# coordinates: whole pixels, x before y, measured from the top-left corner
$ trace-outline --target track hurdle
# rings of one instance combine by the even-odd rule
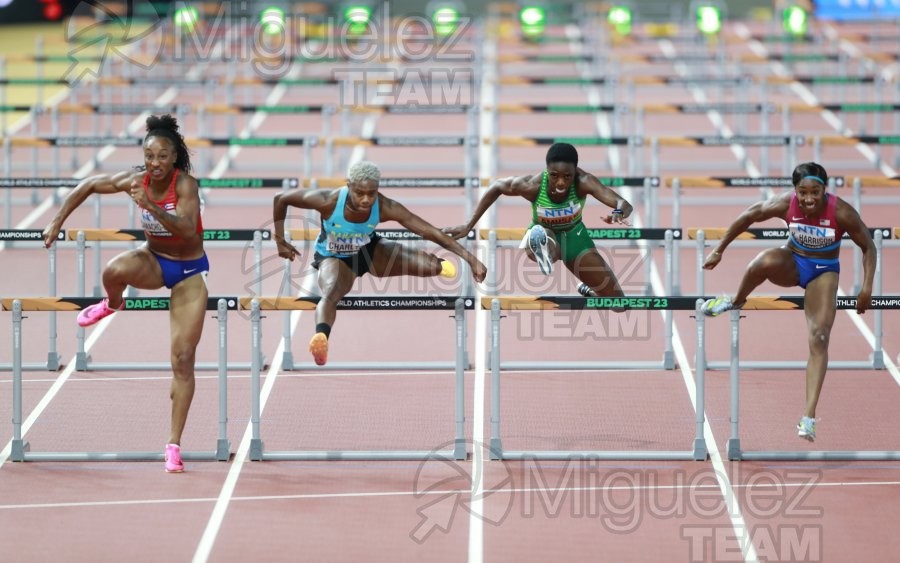
[[[876,169],[880,168],[883,164],[884,158],[882,154],[886,147],[893,145],[896,159],[898,146],[900,146],[900,135],[896,134],[890,134],[886,135],[866,135],[844,136],[817,136],[813,138],[813,159],[818,162],[823,162],[822,146],[844,146],[873,145],[877,146],[881,150],[874,150],[874,163],[871,165]],[[833,159],[828,159],[831,161],[829,166],[840,167],[848,167],[850,163],[840,161],[833,163]]]
[[[290,318],[292,310],[314,310],[319,297],[301,297],[300,300],[311,300],[304,305],[298,304],[292,308],[285,308],[282,336],[284,351],[281,364],[283,369],[287,371],[308,369],[323,370],[341,370],[365,368],[371,367],[370,363],[363,364],[350,362],[330,362],[324,366],[318,366],[310,362],[295,363],[293,356]],[[435,361],[431,362],[403,362],[378,364],[385,369],[406,370],[452,369],[456,363],[452,361]],[[285,233],[287,241],[310,245],[315,241],[319,233],[319,229],[288,229]],[[388,240],[423,242],[422,237],[403,229],[376,229],[375,233]],[[467,295],[474,294],[468,264],[460,262],[458,275],[463,281],[462,294]],[[285,260],[284,264],[282,288],[291,287],[291,261]],[[279,299],[290,300],[295,298],[283,294]],[[474,234],[470,233],[466,240],[470,242],[474,240]],[[463,356],[465,365],[469,365],[467,356]]]
[[[873,307],[873,317],[875,346],[872,353],[867,361],[838,361],[830,360],[828,365],[829,369],[885,369],[883,346],[883,307]],[[720,240],[724,235],[726,228],[711,228],[705,229],[689,228],[687,238],[697,240],[697,250],[696,259],[698,294],[705,294],[705,289],[703,264],[705,260],[705,240]],[[891,237],[891,230],[887,228],[870,229],[876,248],[876,269],[873,284],[873,292],[876,296],[881,293],[883,280],[882,269],[882,257],[883,239]],[[741,369],[801,369],[806,367],[806,361],[796,361],[777,360],[773,361],[749,361],[741,363]],[[751,241],[755,239],[786,239],[790,233],[787,228],[764,229],[752,228],[738,236],[737,240]],[[756,301],[751,297],[741,310],[764,309],[774,309],[778,307],[768,305],[772,300]],[[704,357],[697,357],[697,364],[704,363],[708,369],[725,369],[730,362],[708,362]],[[796,308],[794,303],[786,297],[779,302],[780,308]],[[838,307],[847,309],[851,307]]]
[[[661,198],[655,203],[672,203],[672,224],[677,225],[681,224],[681,211],[683,203],[699,203],[703,205],[735,205],[734,199],[717,197],[713,198],[701,196],[686,196],[681,193],[685,189],[709,188],[740,189],[754,188],[758,190],[757,197],[744,200],[747,204],[766,199],[768,190],[775,189],[793,189],[793,184],[790,176],[770,176],[758,177],[736,176],[691,177],[679,176],[664,180],[672,189],[671,202]],[[836,189],[845,186],[845,178],[841,176],[829,177],[828,191],[832,192]]]
[[[86,295],[86,241],[124,241],[131,242],[145,240],[144,230],[71,229],[66,232],[68,238],[76,242],[77,291],[81,299]],[[271,240],[271,234],[269,230],[249,229],[213,229],[204,231],[204,239],[207,244],[252,241],[255,257],[256,294],[262,294],[262,240]],[[165,363],[143,364],[125,363],[94,363],[85,350],[86,332],[83,327],[78,327],[77,332],[76,370],[80,371],[167,370],[169,365]],[[201,371],[217,369],[217,364],[198,362],[194,369]],[[98,283],[101,278],[99,252],[96,252],[95,279]],[[158,309],[168,310],[168,298],[151,298],[155,302],[159,302]],[[250,364],[245,362],[229,365],[235,369],[249,369]],[[93,303],[101,294],[99,285],[95,285]],[[142,298],[134,298],[134,302],[139,302]],[[261,359],[261,363],[265,364],[265,360]]]
[[[98,297],[102,295],[100,285],[101,275],[100,242],[140,242],[146,240],[145,232],[140,229],[111,229],[73,228],[66,231],[68,241],[76,241],[76,260],[78,276],[78,292],[80,296],[86,295],[85,291],[86,281],[86,250],[88,241],[96,242],[95,251],[93,296]],[[243,244],[252,243],[256,262],[255,272],[257,294],[262,294],[262,242],[271,240],[271,232],[267,229],[205,229],[203,234],[205,244],[225,244],[236,243]]]
[[[25,370],[38,370],[55,371],[61,368],[61,357],[57,350],[58,336],[57,332],[56,311],[50,311],[49,315],[48,342],[48,350],[46,363],[21,364],[20,369]],[[0,246],[10,243],[37,242],[43,246],[43,234],[41,230],[33,229],[0,231]],[[57,290],[57,247],[55,244],[47,249],[48,255],[48,296],[56,296]],[[13,370],[13,364],[4,363],[0,365],[0,370]],[[65,230],[61,230],[58,236],[58,241],[64,240],[66,236]]]
[[[608,243],[622,243],[633,244],[639,241],[663,241],[665,272],[663,278],[667,294],[673,295],[679,293],[675,291],[676,282],[675,271],[675,240],[682,240],[682,231],[677,229],[640,228],[624,227],[626,228],[588,228],[587,230],[593,240]],[[488,256],[487,260],[488,276],[484,283],[488,293],[497,292],[497,249],[500,245],[500,241],[514,241],[517,247],[527,230],[523,228],[495,228],[479,231],[481,240],[488,239]],[[671,311],[664,310],[665,336],[665,347],[661,364],[644,364],[653,369],[675,369],[675,360],[672,346],[673,320]],[[533,362],[519,363],[504,363],[502,367],[513,369],[529,369]],[[651,279],[652,259],[642,260],[646,281]],[[645,289],[645,295],[649,295],[653,292],[648,283]],[[624,367],[620,364],[600,366],[603,368]],[[636,368],[639,366],[630,364],[628,368]]]
[[[467,456],[465,437],[464,374],[467,365],[466,352],[466,326],[465,311],[474,309],[474,299],[463,297],[398,296],[345,297],[338,305],[338,310],[453,310],[456,327],[455,354],[455,390],[454,395],[455,429],[453,450],[436,452],[403,450],[385,451],[265,451],[260,428],[261,411],[260,398],[260,364],[257,360],[261,353],[261,310],[313,310],[319,298],[272,297],[268,298],[240,298],[241,309],[250,309],[252,343],[251,382],[251,418],[252,434],[249,456],[252,461],[271,460],[419,460],[441,458],[464,460]],[[367,369],[409,369],[405,364],[367,363]],[[316,366],[320,369],[329,366]]]
[[[730,314],[731,334],[729,370],[730,380],[730,437],[727,443],[727,458],[734,461],[743,460],[815,461],[848,460],[900,460],[900,451],[743,451],[740,444],[739,419],[740,388],[739,384],[741,364],[739,349],[739,333],[741,310],[732,310]],[[772,310],[803,309],[803,297],[762,297],[749,299],[744,309]],[[872,308],[877,311],[883,309],[900,309],[900,296],[872,296]],[[856,297],[839,297],[836,304],[838,309],[856,309]]]
[[[748,147],[758,147],[762,149],[769,147],[782,147],[781,169],[783,175],[790,175],[790,164],[797,161],[797,150],[806,143],[806,138],[801,135],[737,135],[725,137],[718,135],[679,137],[673,137],[663,136],[650,138],[648,144],[651,151],[651,174],[658,175],[661,164],[660,153],[660,146],[677,147],[730,147],[738,145]],[[760,167],[763,173],[768,174],[771,168],[768,158],[768,151],[762,151],[760,157]],[[746,155],[740,166],[746,167]],[[709,163],[705,161],[704,165],[708,167]],[[671,165],[666,167],[672,169]]]
[[[704,316],[698,312],[703,300],[695,297],[591,298],[560,296],[526,297],[510,296],[506,297],[483,297],[480,306],[491,309],[491,348],[490,352],[491,386],[491,458],[497,460],[545,459],[550,460],[579,458],[600,459],[657,460],[691,460],[702,461],[707,458],[708,452],[704,436],[705,370],[701,365],[696,371],[696,410],[694,439],[690,450],[680,451],[503,451],[501,432],[501,370],[503,366],[500,359],[500,327],[501,311],[509,310],[558,309],[619,310],[694,310],[697,323],[698,343],[704,342]],[[533,365],[533,369],[563,369],[573,363],[544,363],[539,366]],[[636,369],[659,369],[659,364],[640,364],[635,361]],[[603,365],[596,362],[583,362],[578,366],[588,369]]]
[[[95,302],[95,299],[46,297],[42,298],[5,298],[0,301],[3,310],[12,312],[13,358],[13,436],[10,460],[15,461],[141,461],[163,460],[164,454],[157,452],[31,452],[29,443],[22,440],[22,323],[24,311],[78,311]],[[210,460],[227,461],[231,455],[227,434],[227,312],[238,308],[237,297],[222,297],[208,299],[207,310],[215,310],[218,323],[218,431],[216,447],[212,452],[182,452],[183,459],[194,460]],[[141,299],[125,298],[126,311],[143,311],[168,309],[168,299]],[[145,306],[146,301],[165,302],[165,307],[158,306],[162,303]],[[154,368],[144,367],[149,370]]]

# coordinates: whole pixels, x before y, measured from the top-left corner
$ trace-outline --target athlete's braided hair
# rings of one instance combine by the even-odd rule
[[[149,138],[155,136],[167,138],[172,142],[175,148],[176,154],[175,168],[179,169],[185,172],[190,173],[192,169],[189,152],[183,137],[179,131],[179,126],[176,119],[168,114],[159,116],[151,115],[146,120],[146,129],[147,133],[144,139],[144,143]]]
[[[828,175],[826,170],[819,164],[815,162],[806,162],[796,166],[792,174],[792,184],[796,187],[805,177],[812,177],[821,181],[822,184],[827,187],[828,183]]]
[[[556,162],[570,163],[577,166],[578,162],[578,153],[574,146],[568,143],[554,143],[548,150],[546,157],[546,165]]]

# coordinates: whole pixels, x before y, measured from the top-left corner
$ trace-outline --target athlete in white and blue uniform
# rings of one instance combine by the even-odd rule
[[[318,281],[321,297],[316,309],[316,330],[309,347],[316,364],[323,365],[327,362],[328,341],[336,316],[337,303],[348,293],[357,278],[367,273],[380,277],[404,275],[453,277],[456,270],[452,263],[425,251],[379,237],[374,230],[380,222],[395,221],[422,238],[434,242],[464,259],[470,265],[475,281],[484,281],[486,267],[473,255],[438,229],[397,202],[379,193],[380,170],[372,162],[362,161],[349,168],[347,186],[337,190],[323,189],[298,189],[276,195],[274,199],[274,236],[280,256],[292,260],[301,253],[284,239],[284,223],[289,207],[311,209],[321,213],[322,229],[317,240],[313,265],[318,271]]]
[[[772,219],[781,219],[787,221],[791,234],[786,246],[764,250],[750,263],[733,298],[723,297],[706,301],[702,309],[707,316],[716,316],[730,309],[742,307],[750,293],[766,280],[783,287],[799,286],[805,289],[804,306],[808,329],[809,355],[806,371],[806,400],[805,411],[797,427],[799,437],[813,441],[816,435],[816,408],[827,368],[829,339],[835,316],[838,284],[840,242],[844,232],[863,250],[863,282],[857,298],[857,313],[862,314],[870,307],[873,282],[876,266],[876,249],[868,229],[855,209],[843,200],[826,192],[828,174],[820,164],[810,162],[798,165],[792,173],[793,190],[750,206],[729,227],[717,247],[706,259],[704,269],[713,269],[718,265],[727,246],[754,223]]]

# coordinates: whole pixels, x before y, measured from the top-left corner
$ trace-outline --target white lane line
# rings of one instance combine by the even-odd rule
[[[466,494],[468,490],[458,489],[432,489],[427,491],[399,491],[289,494],[277,495],[236,496],[232,498],[232,502],[245,502],[363,498],[411,497]],[[485,494],[560,493],[602,491],[658,491],[663,490],[680,491],[718,490],[718,485],[701,484],[669,485],[662,484],[642,485],[600,485],[593,487],[546,487],[487,489]],[[211,503],[215,501],[216,497],[197,497],[195,498],[141,499],[113,501],[95,501],[52,503],[14,504],[0,505],[0,510],[11,511],[68,508],[83,508],[100,507]],[[859,482],[810,482],[788,483],[749,483],[733,485],[735,489],[740,489],[764,491],[768,490],[781,491],[785,489],[800,488],[804,489],[850,487],[893,487],[900,486],[900,481],[861,481]]]
[[[709,422],[709,418],[704,412],[704,436],[716,479],[718,488],[722,495],[734,533],[746,563],[758,563],[758,558],[737,498],[734,492],[735,487],[731,482],[719,452],[719,448]],[[696,401],[696,386],[689,359],[680,336],[677,326],[673,323],[673,347],[687,392],[695,413],[698,407]],[[665,295],[665,288],[657,267],[647,244],[642,244],[640,248],[645,260],[650,260],[651,268],[651,284],[656,295]],[[609,136],[611,132],[608,119],[605,114],[599,114],[595,117],[600,136]],[[643,225],[639,213],[633,213],[631,217],[635,227],[639,228]],[[630,188],[624,188],[623,193],[628,201],[633,201],[634,196]],[[613,174],[621,174],[620,170],[613,168]],[[665,312],[660,313],[665,319]],[[736,157],[741,153],[735,152]],[[694,92],[695,97],[699,92]],[[714,124],[717,122],[711,118]]]
[[[479,304],[484,294],[478,284],[474,284],[475,300],[475,366],[473,382],[473,418],[471,485],[469,500],[468,559],[469,563],[482,563],[484,556],[484,538],[485,451],[491,445],[485,442],[485,399],[488,328],[487,318],[490,312],[482,309]],[[494,140],[494,109],[488,112],[482,111],[479,117],[479,178],[492,178],[496,171],[492,144],[486,143],[486,139]],[[491,71],[497,55],[497,46],[494,38],[486,38],[482,48],[482,57],[488,63],[483,66],[484,74],[481,78],[481,106],[496,108],[494,85],[496,78]],[[479,222],[478,229],[491,229],[496,213],[485,213]],[[487,264],[486,248],[477,243],[476,252],[480,260]],[[484,194],[488,187],[479,187],[478,192],[479,200]]]
[[[192,559],[192,563],[204,563],[208,561],[230,504],[234,499],[234,492],[243,467],[247,462],[252,434],[252,424],[248,423],[241,441],[236,451],[224,483]],[[280,338],[278,346],[273,356],[274,360],[271,365],[260,393],[260,415],[263,413],[272,389],[279,376],[284,348],[284,340]],[[366,118],[362,127],[362,135],[370,136],[374,130],[377,114]],[[314,290],[314,276],[305,276],[302,281],[300,294],[311,294]],[[291,313],[291,343],[302,314],[302,310]],[[365,148],[360,146],[355,148],[350,159],[351,164],[363,158]],[[273,105],[278,101],[276,99],[268,104]],[[220,171],[218,165],[215,170]]]

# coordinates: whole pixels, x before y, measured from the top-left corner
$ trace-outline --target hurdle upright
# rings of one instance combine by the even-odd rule
[[[730,437],[727,443],[727,458],[734,461],[743,460],[815,461],[847,460],[867,460],[871,461],[890,460],[900,460],[900,451],[743,451],[740,444],[739,419],[740,388],[739,331],[741,310],[731,310],[730,315],[731,332],[729,369],[730,381]],[[803,307],[803,297],[783,297],[753,298],[748,299],[748,305],[755,309],[777,310],[792,309],[799,309]],[[872,308],[876,310],[885,309],[900,309],[900,296],[876,296],[872,296]],[[836,305],[838,309],[856,309],[856,297],[838,297]]]
[[[698,310],[704,299],[693,297],[601,297],[591,298],[560,296],[509,296],[505,297],[482,297],[481,306],[491,310],[491,347],[490,351],[491,387],[491,429],[490,454],[492,459],[501,460],[545,459],[552,460],[579,458],[621,460],[687,460],[702,461],[707,458],[708,452],[704,435],[705,368],[699,365],[696,371],[695,433],[691,449],[683,451],[508,451],[503,450],[500,426],[501,418],[501,373],[499,324],[502,310],[545,309],[586,309],[616,311],[627,310],[694,310],[698,335],[698,343],[704,342],[705,318]],[[550,364],[544,363],[542,369],[564,368],[559,364]]]
[[[261,344],[261,310],[310,310],[315,308],[318,298],[273,297],[269,298],[240,298],[241,309],[250,309],[252,358],[251,363],[251,420],[252,434],[249,457],[252,461],[271,460],[389,460],[466,459],[468,453],[465,440],[464,374],[466,367],[466,326],[465,311],[474,309],[474,299],[464,297],[396,296],[374,296],[370,297],[349,297],[342,299],[338,306],[338,310],[453,310],[456,328],[455,334],[454,437],[452,450],[442,451],[391,450],[383,451],[343,450],[311,451],[265,451],[261,434],[260,376],[261,366],[258,360]],[[381,364],[369,364],[370,368],[387,369]]]
[[[833,369],[885,369],[883,345],[883,307],[873,307],[874,339],[873,351],[868,360],[862,361],[829,361],[828,366]],[[688,237],[697,241],[697,255],[696,260],[698,293],[705,293],[704,258],[705,239],[721,239],[726,229],[722,228],[702,229],[690,228],[688,232]],[[885,236],[890,237],[890,229],[876,228],[870,230],[874,240],[876,251],[876,268],[873,283],[873,291],[877,296],[882,290],[882,241]],[[742,362],[740,367],[744,369],[800,369],[805,367],[806,361],[771,360],[767,361],[752,361]],[[785,239],[788,235],[788,230],[784,228],[767,229],[753,228],[739,235],[736,239]],[[796,309],[796,304],[784,297],[777,308],[765,299],[761,301],[751,297],[741,310],[764,309]],[[708,362],[705,357],[698,356],[697,363],[704,363],[708,369],[725,369],[731,362]]]
[[[22,400],[22,329],[23,311],[78,311],[95,302],[94,299],[82,298],[47,297],[43,298],[5,298],[0,301],[3,310],[12,311],[13,361],[13,435],[10,460],[15,461],[156,461],[164,459],[163,452],[120,451],[114,452],[30,452],[30,443],[23,441]],[[182,458],[190,460],[210,460],[227,461],[231,455],[227,434],[227,311],[237,309],[238,301],[235,296],[208,299],[207,310],[216,310],[218,322],[218,434],[214,451],[187,451],[182,453]],[[140,307],[139,300],[125,298],[126,308],[132,310],[155,310],[155,307]]]

